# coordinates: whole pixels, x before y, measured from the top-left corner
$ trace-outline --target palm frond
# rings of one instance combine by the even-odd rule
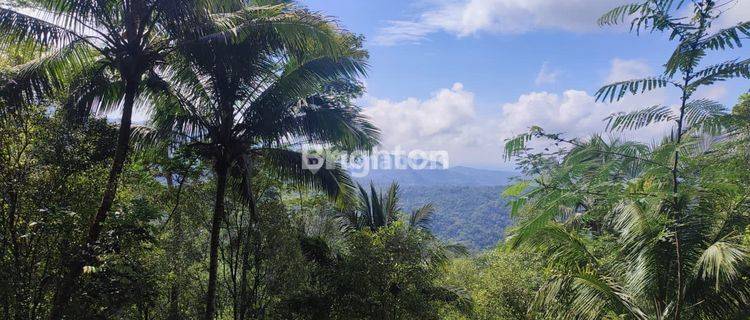
[[[366,61],[360,58],[350,57],[333,58],[329,56],[320,56],[311,58],[301,62],[293,60],[287,65],[285,70],[279,77],[275,79],[274,83],[257,98],[254,104],[256,109],[260,106],[277,105],[282,105],[291,103],[308,97],[319,91],[327,83],[342,78],[352,79],[366,72],[367,65]]]
[[[0,35],[0,47],[5,48],[9,46],[27,43],[39,44],[36,50],[47,48],[59,48],[79,38],[79,36],[73,31],[31,15],[17,11],[13,7],[9,8],[0,6],[0,29],[4,31]]]
[[[589,251],[588,247],[582,238],[573,231],[569,230],[564,226],[559,223],[550,221],[545,219],[544,215],[538,215],[542,219],[536,218],[524,222],[518,227],[513,230],[508,241],[510,248],[517,248],[523,246],[527,246],[540,251],[547,257],[550,264],[560,267],[574,269],[590,264],[596,264],[598,259]]]
[[[583,315],[587,318],[593,319],[603,317],[612,310],[616,310],[625,311],[636,319],[643,320],[651,319],[647,313],[642,310],[637,304],[634,297],[630,296],[626,291],[611,278],[603,276],[591,271],[584,271],[573,274],[572,286],[575,296],[571,310],[575,313]]]
[[[76,86],[71,89],[64,102],[64,107],[67,111],[75,114],[76,118],[83,119],[92,113],[97,114],[106,114],[113,111],[119,106],[124,94],[125,85],[122,81],[111,76],[108,72],[108,64],[102,61],[101,63],[92,63],[74,76],[78,81]]]
[[[267,162],[271,171],[284,181],[286,181],[294,185],[301,185],[316,190],[320,190],[330,197],[335,198],[347,196],[353,189],[353,183],[347,172],[338,163],[332,163],[328,159],[318,171],[307,170],[302,164],[303,158],[303,154],[298,152],[289,150],[272,148],[264,148],[256,151],[262,160]]]
[[[385,216],[386,216],[389,222],[397,221],[398,215],[401,211],[399,194],[400,192],[400,188],[398,184],[394,182],[388,189],[381,202],[383,206]]]
[[[57,15],[62,15],[73,16],[80,20],[87,19],[91,19],[95,14],[103,13],[107,6],[114,6],[114,4],[103,1],[71,0],[33,0],[29,1],[16,1],[19,3],[32,3],[36,8],[50,12]]]
[[[288,138],[292,140],[297,139],[302,139],[309,143],[330,146],[347,152],[360,151],[369,151],[379,143],[380,132],[367,118],[363,116],[360,108],[341,105],[331,98],[320,96],[307,98],[307,104],[291,110],[281,108],[258,110],[248,115],[238,126],[238,130],[246,130],[243,134],[249,137],[254,137],[270,143]],[[273,122],[267,119],[276,119]]]
[[[361,184],[357,183],[358,194],[356,210],[353,210],[356,216],[356,211],[360,211],[359,218],[365,220],[364,223],[359,223],[354,226],[360,228],[366,226],[370,227],[371,229],[375,229],[373,208],[371,204],[371,197],[370,195]]]
[[[374,184],[370,183],[370,196],[371,212],[374,228],[376,229],[387,226],[389,222],[388,217],[384,209],[382,199],[375,188]]]
[[[66,87],[78,71],[89,67],[89,65],[99,60],[98,53],[92,50],[84,43],[80,41],[74,41],[61,48],[53,50],[25,64],[15,67],[6,83],[2,84],[0,90],[7,101],[16,104],[33,103],[39,99],[49,97]]]
[[[307,11],[299,10],[288,4],[277,4],[275,5],[261,6],[249,5],[232,12],[220,12],[213,14],[213,19],[219,31],[201,37],[199,41],[205,43],[239,44],[260,34],[267,38],[274,38],[280,40],[286,50],[293,52],[302,53],[317,46],[331,53],[335,52],[334,45],[337,37],[335,29],[324,17]]]
[[[703,251],[696,267],[701,275],[705,279],[714,279],[715,283],[715,288],[718,292],[722,283],[730,283],[742,275],[739,271],[747,266],[747,262],[750,257],[750,250],[743,242],[742,237],[735,236],[722,239],[710,245]]]
[[[427,204],[417,209],[413,210],[409,216],[409,225],[411,228],[426,229],[429,225],[433,218],[435,211],[435,207],[431,204]]]

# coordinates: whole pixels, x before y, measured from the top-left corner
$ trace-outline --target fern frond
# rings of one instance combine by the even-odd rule
[[[534,138],[538,136],[543,133],[542,128],[537,126],[532,126],[528,132],[521,134],[509,139],[505,139],[504,152],[504,157],[506,161],[519,154],[526,150],[526,144]]]
[[[632,130],[642,128],[658,122],[671,121],[676,121],[677,118],[669,107],[665,106],[654,106],[649,108],[638,110],[628,113],[615,113],[606,118],[608,131],[617,131],[621,132],[627,130]]]
[[[609,102],[619,101],[626,95],[629,93],[634,95],[665,87],[670,84],[669,79],[664,77],[651,77],[649,78],[637,79],[613,83],[605,86],[598,90],[596,94],[596,102],[609,100]]]
[[[626,18],[635,14],[639,12],[643,13],[648,8],[646,3],[635,3],[619,6],[612,9],[600,17],[597,22],[601,26],[610,26],[619,24],[625,21]]]
[[[750,37],[750,21],[745,22],[741,22],[734,26],[720,30],[714,34],[704,39],[701,43],[701,47],[713,50],[724,50],[728,48],[730,49],[742,47],[742,40],[741,36]]]
[[[740,60],[741,61],[733,60],[707,67],[695,73],[694,77],[696,80],[692,81],[689,86],[694,90],[698,88],[699,86],[710,85],[716,82],[722,81],[734,78],[741,78],[750,79],[750,59]]]
[[[698,100],[692,101],[686,105],[685,112],[685,124],[691,127],[702,127],[709,126],[705,129],[712,128],[716,130],[710,132],[720,129],[718,128],[713,128],[717,125],[720,125],[717,119],[726,115],[725,109],[723,105],[717,102],[706,99],[702,99]]]

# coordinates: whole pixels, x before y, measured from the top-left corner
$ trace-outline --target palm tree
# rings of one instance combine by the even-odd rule
[[[400,186],[394,182],[389,187],[385,193],[378,192],[373,184],[370,184],[369,193],[361,184],[357,186],[359,193],[354,205],[348,209],[344,209],[342,214],[349,225],[355,229],[361,229],[368,228],[372,231],[376,231],[382,227],[386,227],[398,221],[404,221],[408,224],[409,228],[414,230],[418,229],[429,233],[428,225],[434,214],[434,208],[432,204],[426,204],[406,214],[401,207],[400,200]]]
[[[82,271],[82,267],[92,256],[91,248],[98,239],[104,222],[115,198],[119,177],[128,154],[132,113],[149,73],[160,63],[165,52],[170,48],[174,35],[179,34],[181,29],[192,24],[187,23],[193,10],[191,1],[141,0],[119,1],[115,0],[80,1],[74,0],[42,0],[22,1],[10,0],[0,5],[0,43],[5,46],[21,45],[40,57],[18,68],[12,80],[2,87],[3,97],[10,106],[17,106],[51,96],[63,89],[69,89],[67,106],[82,111],[90,108],[105,113],[121,106],[121,120],[116,150],[101,203],[90,225],[80,257],[74,257],[58,286],[51,318],[59,318],[71,295],[75,281]]]
[[[452,243],[448,243],[437,238],[429,229],[429,225],[435,213],[434,206],[429,203],[407,212],[402,209],[400,201],[400,186],[394,181],[385,192],[379,191],[371,182],[369,192],[361,185],[356,186],[359,191],[357,199],[348,199],[350,203],[340,203],[339,221],[344,224],[343,232],[349,237],[353,236],[352,232],[366,232],[377,233],[390,228],[403,236],[399,239],[399,244],[385,249],[398,252],[403,249],[402,245],[409,248],[408,239],[416,240],[415,244],[418,253],[410,252],[416,255],[415,259],[425,271],[436,272],[442,272],[445,265],[451,257],[468,255],[468,249],[463,245]],[[431,283],[426,287],[420,289],[426,301],[440,301],[451,304],[457,307],[464,313],[471,309],[471,301],[464,290],[460,288]],[[399,284],[394,282],[390,288],[399,288]]]
[[[160,71],[162,92],[154,95],[156,110],[152,119],[152,130],[143,129],[143,139],[158,139],[168,137],[187,145],[212,164],[216,181],[216,196],[210,238],[209,278],[206,299],[205,319],[213,319],[215,312],[220,227],[225,214],[224,201],[230,182],[249,203],[252,224],[257,223],[252,183],[253,169],[259,162],[286,180],[321,189],[334,198],[352,186],[346,172],[330,162],[316,172],[304,170],[302,153],[289,148],[296,143],[323,145],[350,151],[371,149],[377,142],[378,132],[349,101],[362,90],[355,78],[365,72],[367,55],[360,47],[360,39],[339,30],[323,17],[284,3],[267,6],[239,6],[214,8],[212,15],[222,18],[202,26],[204,33],[222,35],[213,37],[207,44],[197,43],[183,46],[170,60],[170,67]],[[227,28],[238,21],[289,20],[298,20],[297,28],[260,23]]]
[[[436,266],[446,261],[448,257],[455,255],[468,255],[468,249],[463,245],[441,241],[431,232],[429,225],[435,213],[435,207],[429,203],[408,212],[404,211],[400,203],[400,186],[394,181],[385,192],[379,192],[372,183],[369,192],[362,186],[358,184],[358,197],[354,200],[349,199],[349,203],[344,202],[339,204],[340,215],[346,227],[356,230],[368,229],[374,233],[382,228],[390,226],[397,222],[404,223],[408,231],[420,234],[423,240],[421,244],[427,253],[424,257],[425,262]]]

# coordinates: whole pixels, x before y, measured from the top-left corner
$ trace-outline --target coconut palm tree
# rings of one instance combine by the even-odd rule
[[[339,30],[323,17],[284,3],[270,6],[247,6],[214,8],[212,15],[222,18],[201,27],[209,34],[219,34],[217,30],[228,30],[206,43],[194,43],[183,46],[170,59],[170,66],[160,71],[162,91],[154,94],[155,110],[150,127],[137,130],[142,139],[152,140],[169,138],[187,145],[212,164],[216,181],[216,196],[210,238],[209,278],[206,299],[205,319],[213,319],[215,312],[220,227],[225,214],[224,201],[230,186],[247,199],[253,221],[257,222],[252,183],[253,169],[261,164],[285,180],[321,189],[334,198],[352,186],[348,176],[339,166],[328,161],[317,171],[305,170],[303,154],[290,146],[301,144],[323,145],[349,151],[368,150],[377,144],[378,132],[350,102],[362,90],[355,77],[365,73],[367,55],[360,47],[360,39]],[[295,16],[309,24],[306,33],[285,33],[286,29],[259,24],[246,28],[225,28],[235,20],[254,21],[270,17]]]
[[[55,95],[62,89],[68,89],[66,106],[80,110],[92,109],[105,114],[121,107],[120,129],[114,159],[100,205],[90,225],[80,257],[72,257],[67,272],[59,283],[51,318],[59,318],[72,293],[73,283],[80,273],[83,265],[93,255],[89,250],[98,239],[104,222],[115,198],[119,177],[128,154],[132,113],[149,73],[160,63],[164,54],[170,47],[175,35],[187,26],[194,9],[190,1],[144,0],[108,0],[88,1],[66,0],[46,0],[18,1],[4,1],[0,8],[0,43],[3,47],[20,46],[39,58],[19,67],[0,90],[8,109]]]

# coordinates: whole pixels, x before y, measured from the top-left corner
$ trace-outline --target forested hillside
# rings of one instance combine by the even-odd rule
[[[358,183],[366,185],[372,182],[379,188],[385,188],[393,182],[397,182],[401,188],[401,198],[404,209],[412,209],[430,203],[434,206],[435,212],[429,225],[435,235],[446,241],[462,244],[473,250],[491,249],[503,238],[505,229],[513,223],[506,202],[501,195],[505,185],[518,173],[477,169],[465,167],[453,167],[439,170],[375,170],[365,177],[357,178]]]
[[[740,49],[750,37],[750,22],[731,21],[737,0],[642,0],[605,11],[597,23],[602,27],[625,24],[631,38],[650,37],[672,46],[656,75],[605,84],[586,104],[616,110],[601,123],[600,132],[574,135],[534,125],[535,113],[522,115],[528,129],[496,143],[505,147],[473,156],[500,153],[520,174],[457,167],[441,170],[378,171],[358,180],[342,161],[310,156],[308,147],[363,160],[389,139],[373,120],[378,116],[356,104],[365,100],[365,79],[373,67],[364,37],[347,30],[336,18],[290,0],[11,0],[0,2],[0,320],[93,320],[406,319],[678,320],[745,319],[750,318],[750,93],[736,94],[728,107],[710,98],[716,85],[736,80],[745,92],[750,86],[750,56]],[[406,142],[458,133],[459,144],[475,145],[492,135],[453,126],[484,117],[471,106],[475,97],[456,84],[424,103],[412,98],[395,106],[387,100],[369,99],[387,110],[390,121],[403,120],[449,99],[450,105],[415,121],[382,124]],[[443,29],[465,36],[474,32],[442,23],[443,18],[491,20],[441,10],[412,23],[397,20],[390,28],[407,27],[412,43]],[[658,92],[666,103],[618,109],[612,105],[642,102],[627,98]],[[470,11],[492,3],[497,12],[524,2],[480,2]],[[509,103],[503,107],[503,116],[526,112]],[[520,14],[544,3],[538,1],[510,14],[536,21]],[[616,53],[620,34],[602,47]],[[537,85],[553,82],[557,76],[542,73]],[[642,135],[640,141],[627,138],[633,130]],[[459,108],[459,116],[437,117]],[[481,118],[482,125],[497,126],[497,122]],[[435,64],[429,70],[457,69]],[[418,54],[424,61],[435,52]]]
[[[402,199],[404,208],[414,208],[431,202],[435,208],[435,213],[429,225],[434,234],[443,240],[463,244],[474,250],[482,250],[494,248],[503,237],[505,229],[512,224],[506,201],[500,196],[505,187],[445,185],[447,186],[402,186]]]

